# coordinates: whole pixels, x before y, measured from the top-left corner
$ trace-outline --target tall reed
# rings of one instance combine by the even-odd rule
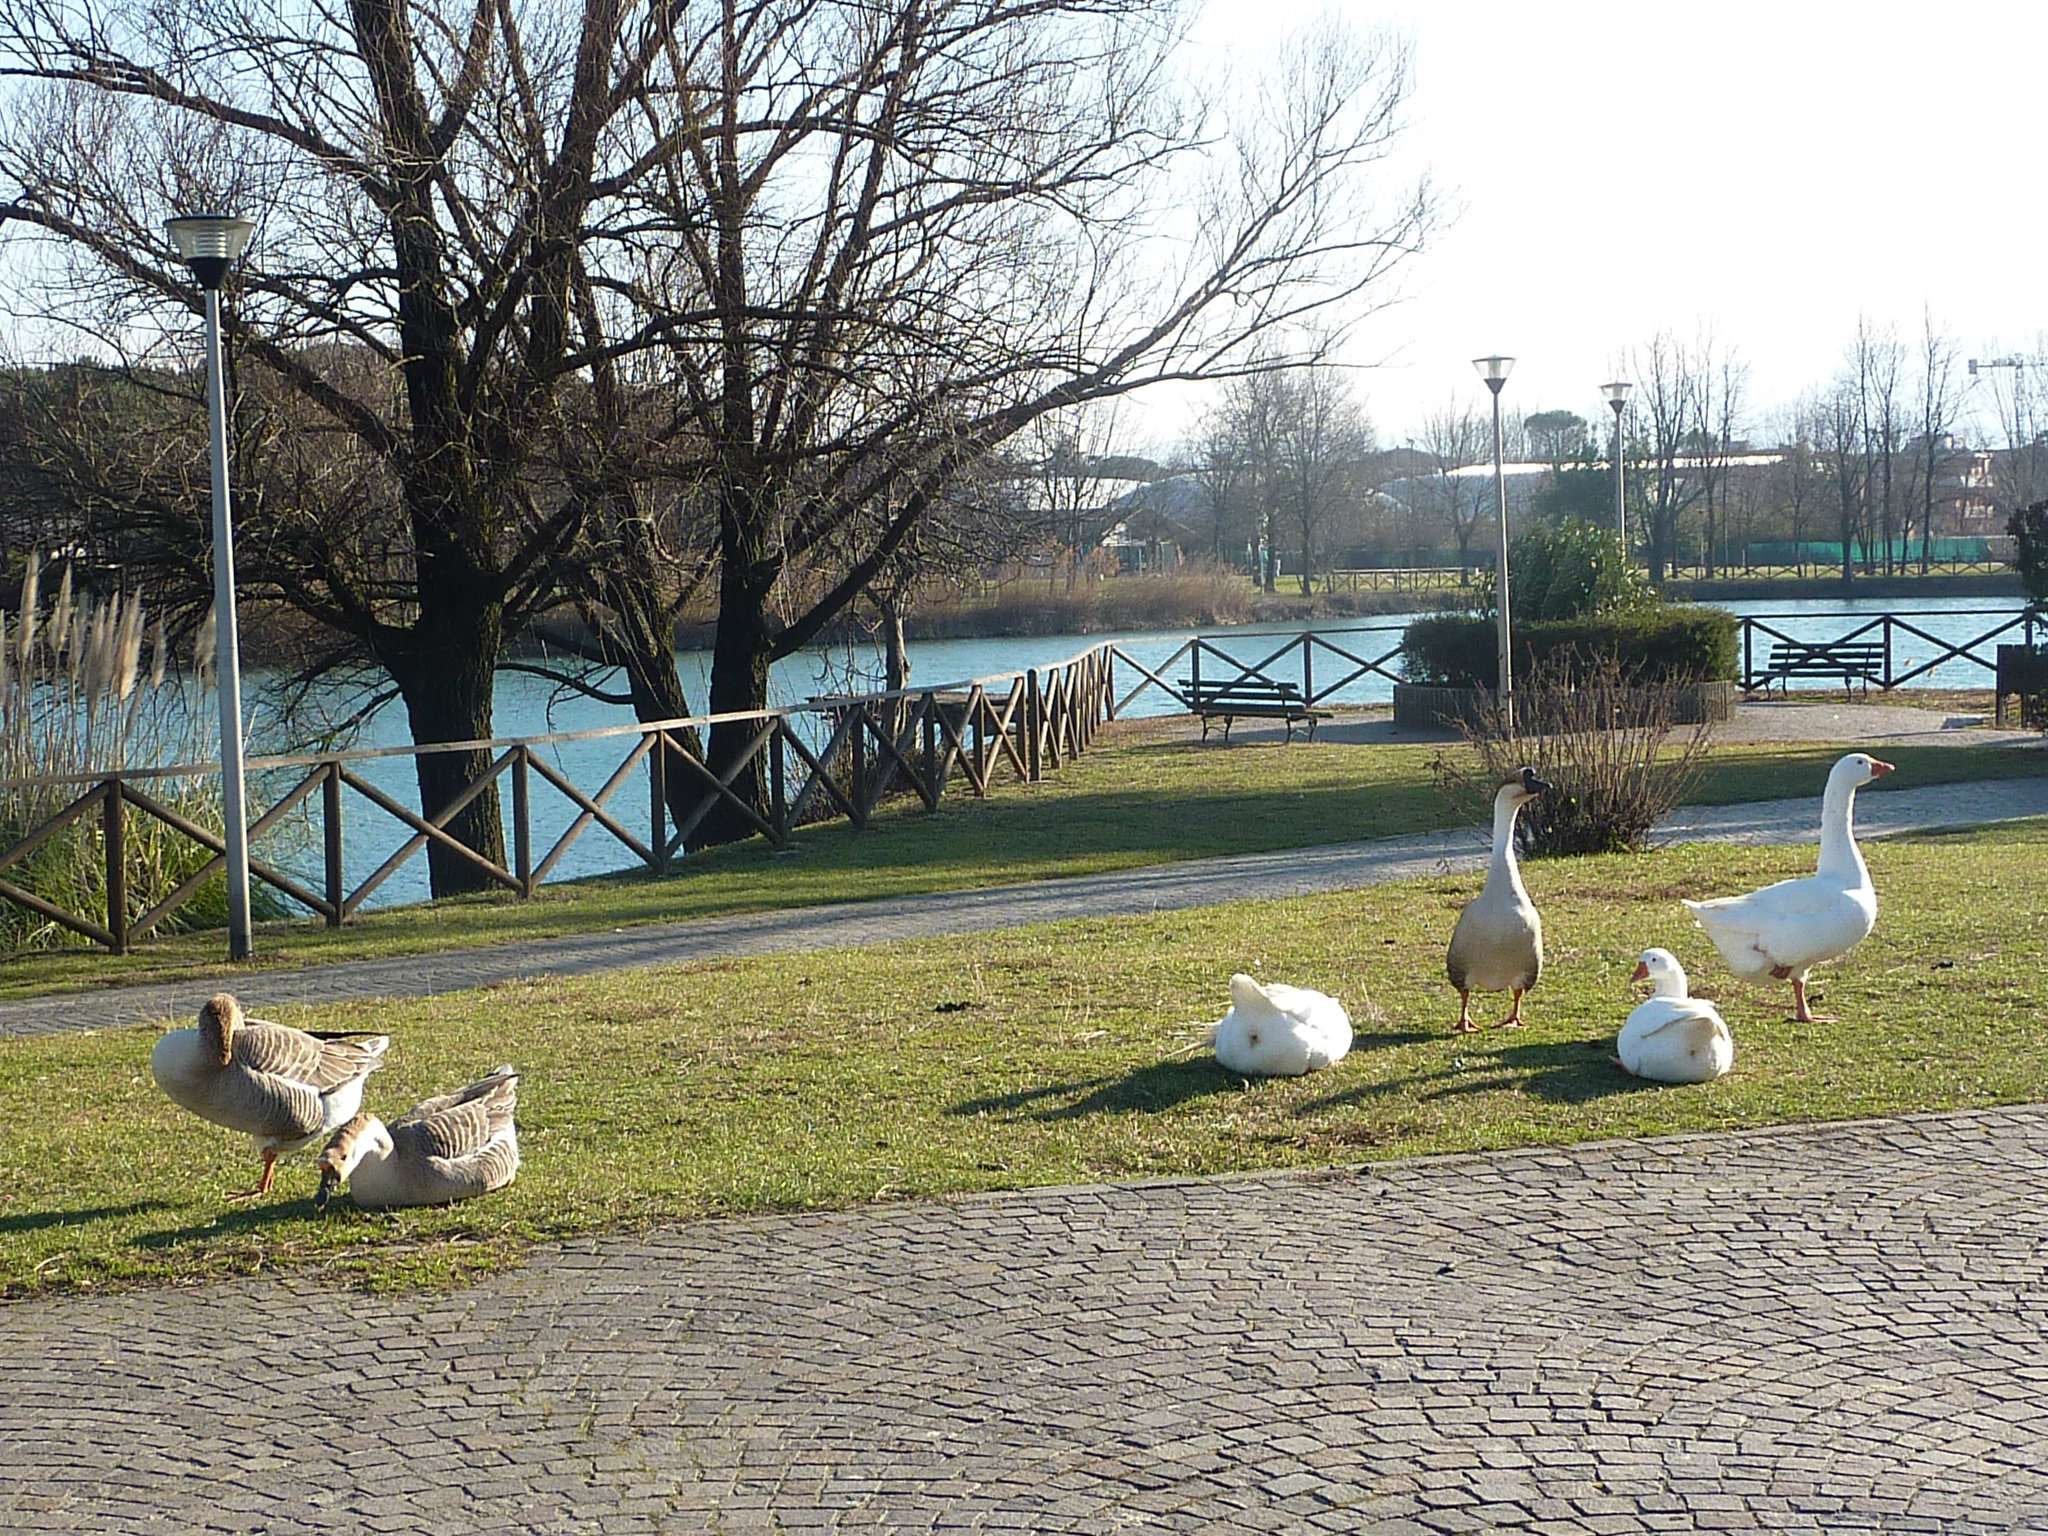
[[[0,613],[0,851],[11,846],[90,787],[67,777],[209,759],[216,754],[210,680],[204,667],[175,668],[163,620],[150,621],[141,598],[119,594],[99,600],[76,592],[70,566],[62,570],[54,598],[44,603],[42,561],[29,557],[16,614]],[[106,922],[105,855],[101,817],[88,813],[0,875],[52,903],[97,922]],[[124,867],[134,910],[153,904],[206,862],[209,851],[155,819],[136,815],[128,821]],[[217,832],[222,824],[217,785],[202,777],[153,781],[147,791],[195,823]],[[0,901],[0,949],[20,950],[83,942],[65,928],[13,903]],[[165,927],[213,926],[225,920],[225,883],[216,878],[164,923]]]

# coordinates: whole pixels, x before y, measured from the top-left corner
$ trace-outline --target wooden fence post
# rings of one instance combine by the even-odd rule
[[[669,867],[668,844],[666,825],[665,749],[667,739],[665,731],[656,730],[647,758],[650,780],[650,838],[649,849],[653,856],[653,868],[658,873],[666,873]]]
[[[867,747],[867,713],[865,704],[855,703],[847,706],[851,755],[849,800],[856,813],[852,819],[856,828],[865,828],[869,804],[865,796]]]
[[[330,909],[326,920],[329,927],[341,927],[346,896],[346,884],[343,863],[342,782],[342,764],[337,760],[328,763],[323,777],[322,794],[325,894]]]
[[[128,949],[128,923],[125,860],[125,806],[119,778],[107,780],[102,806],[105,862],[105,885],[111,953],[124,954]]]
[[[514,825],[515,871],[521,899],[530,899],[535,893],[532,866],[529,748],[522,745],[514,749],[512,778]]]
[[[790,833],[786,781],[786,773],[783,737],[788,728],[787,718],[778,717],[771,732],[769,743],[772,816],[778,842],[786,842]]]
[[[1304,704],[1312,706],[1316,701],[1313,679],[1312,648],[1313,639],[1310,633],[1304,632],[1301,638],[1303,681],[1302,691]]]
[[[944,792],[944,782],[939,770],[938,738],[939,732],[937,712],[939,707],[935,694],[928,692],[923,695],[922,732],[922,747],[924,775],[931,795],[931,808],[936,810]]]
[[[1034,666],[1026,671],[1026,693],[1024,703],[1024,733],[1026,749],[1025,758],[1028,782],[1038,782],[1042,779],[1041,756],[1042,716],[1043,706],[1037,670]]]

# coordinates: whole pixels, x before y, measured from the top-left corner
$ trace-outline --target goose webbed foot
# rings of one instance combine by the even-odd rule
[[[1511,1009],[1507,1016],[1502,1019],[1496,1027],[1504,1029],[1516,1029],[1524,1027],[1525,1021],[1521,1018],[1520,1010],[1523,991],[1518,989],[1513,992]]]
[[[264,1162],[262,1174],[258,1184],[250,1189],[231,1193],[226,1197],[229,1202],[240,1202],[254,1199],[269,1194],[273,1186],[277,1156],[276,1151],[267,1151],[263,1154]]]
[[[1817,1015],[1812,1012],[1809,1005],[1805,983],[1796,979],[1792,982],[1795,1004],[1795,1021],[1803,1023],[1830,1023],[1839,1021],[1836,1015]]]
[[[1478,1032],[1480,1026],[1470,1017],[1470,995],[1469,990],[1460,989],[1461,1009],[1459,1019],[1455,1028],[1457,1033],[1466,1034]]]

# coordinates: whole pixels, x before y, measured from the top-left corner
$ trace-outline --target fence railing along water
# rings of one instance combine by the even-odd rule
[[[1063,661],[977,679],[892,692],[819,698],[782,709],[483,741],[252,758],[248,769],[273,795],[249,828],[252,851],[318,796],[318,874],[252,855],[251,875],[332,926],[341,925],[429,844],[440,846],[515,897],[530,898],[592,827],[609,837],[640,867],[662,873],[683,857],[704,817],[722,805],[777,847],[801,824],[839,819],[863,829],[885,796],[908,793],[933,810],[956,783],[982,798],[1004,781],[1033,782],[1091,746],[1103,723],[1127,714],[1149,693],[1187,711],[1204,688],[1253,680],[1295,689],[1306,706],[1359,702],[1361,688],[1401,682],[1400,623],[1300,633],[1190,637],[1161,660],[1141,660],[1126,641],[1105,641]],[[222,839],[171,809],[147,785],[218,774],[217,764],[181,764],[34,780],[78,786],[79,792],[59,811],[0,852],[0,901],[12,902],[95,944],[121,953],[191,899],[225,865]],[[2032,647],[2043,621],[2014,609],[1926,613],[1760,615],[1739,617],[1740,684],[1752,693],[1781,682],[1815,683],[1801,659],[1853,650],[1852,675],[1883,691],[1959,670],[1981,687],[1997,675],[1994,641],[2015,635]],[[105,858],[106,913],[75,912],[4,877],[51,837],[95,819]],[[124,848],[131,815],[151,817],[210,851],[212,858],[145,911],[129,912]],[[414,810],[366,777],[370,763],[442,752],[492,752],[488,771],[456,799],[431,814]],[[460,842],[447,826],[487,785],[510,779],[510,862],[502,865]],[[547,749],[614,740],[625,748],[600,787],[588,792],[547,759]],[[398,827],[404,839],[366,874],[350,880],[348,850],[363,828],[347,818],[356,805]],[[684,738],[722,723],[754,726],[742,753],[715,772]],[[560,794],[575,814],[542,850],[537,839],[536,794]],[[672,767],[703,791],[679,820],[670,811]],[[616,807],[624,785],[644,775],[649,799],[638,815]],[[758,802],[733,788],[750,766],[765,787]],[[1967,632],[1959,640],[1930,632],[1935,620]]]

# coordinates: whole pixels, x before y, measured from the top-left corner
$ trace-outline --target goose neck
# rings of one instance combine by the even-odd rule
[[[1839,879],[1848,884],[1863,884],[1867,879],[1867,870],[1853,835],[1853,806],[1855,786],[1844,781],[1831,779],[1824,795],[1818,872],[1824,876]]]
[[[1519,804],[1503,795],[1495,803],[1489,882],[1497,878],[1506,880],[1519,889],[1519,872],[1513,849],[1513,835]]]

